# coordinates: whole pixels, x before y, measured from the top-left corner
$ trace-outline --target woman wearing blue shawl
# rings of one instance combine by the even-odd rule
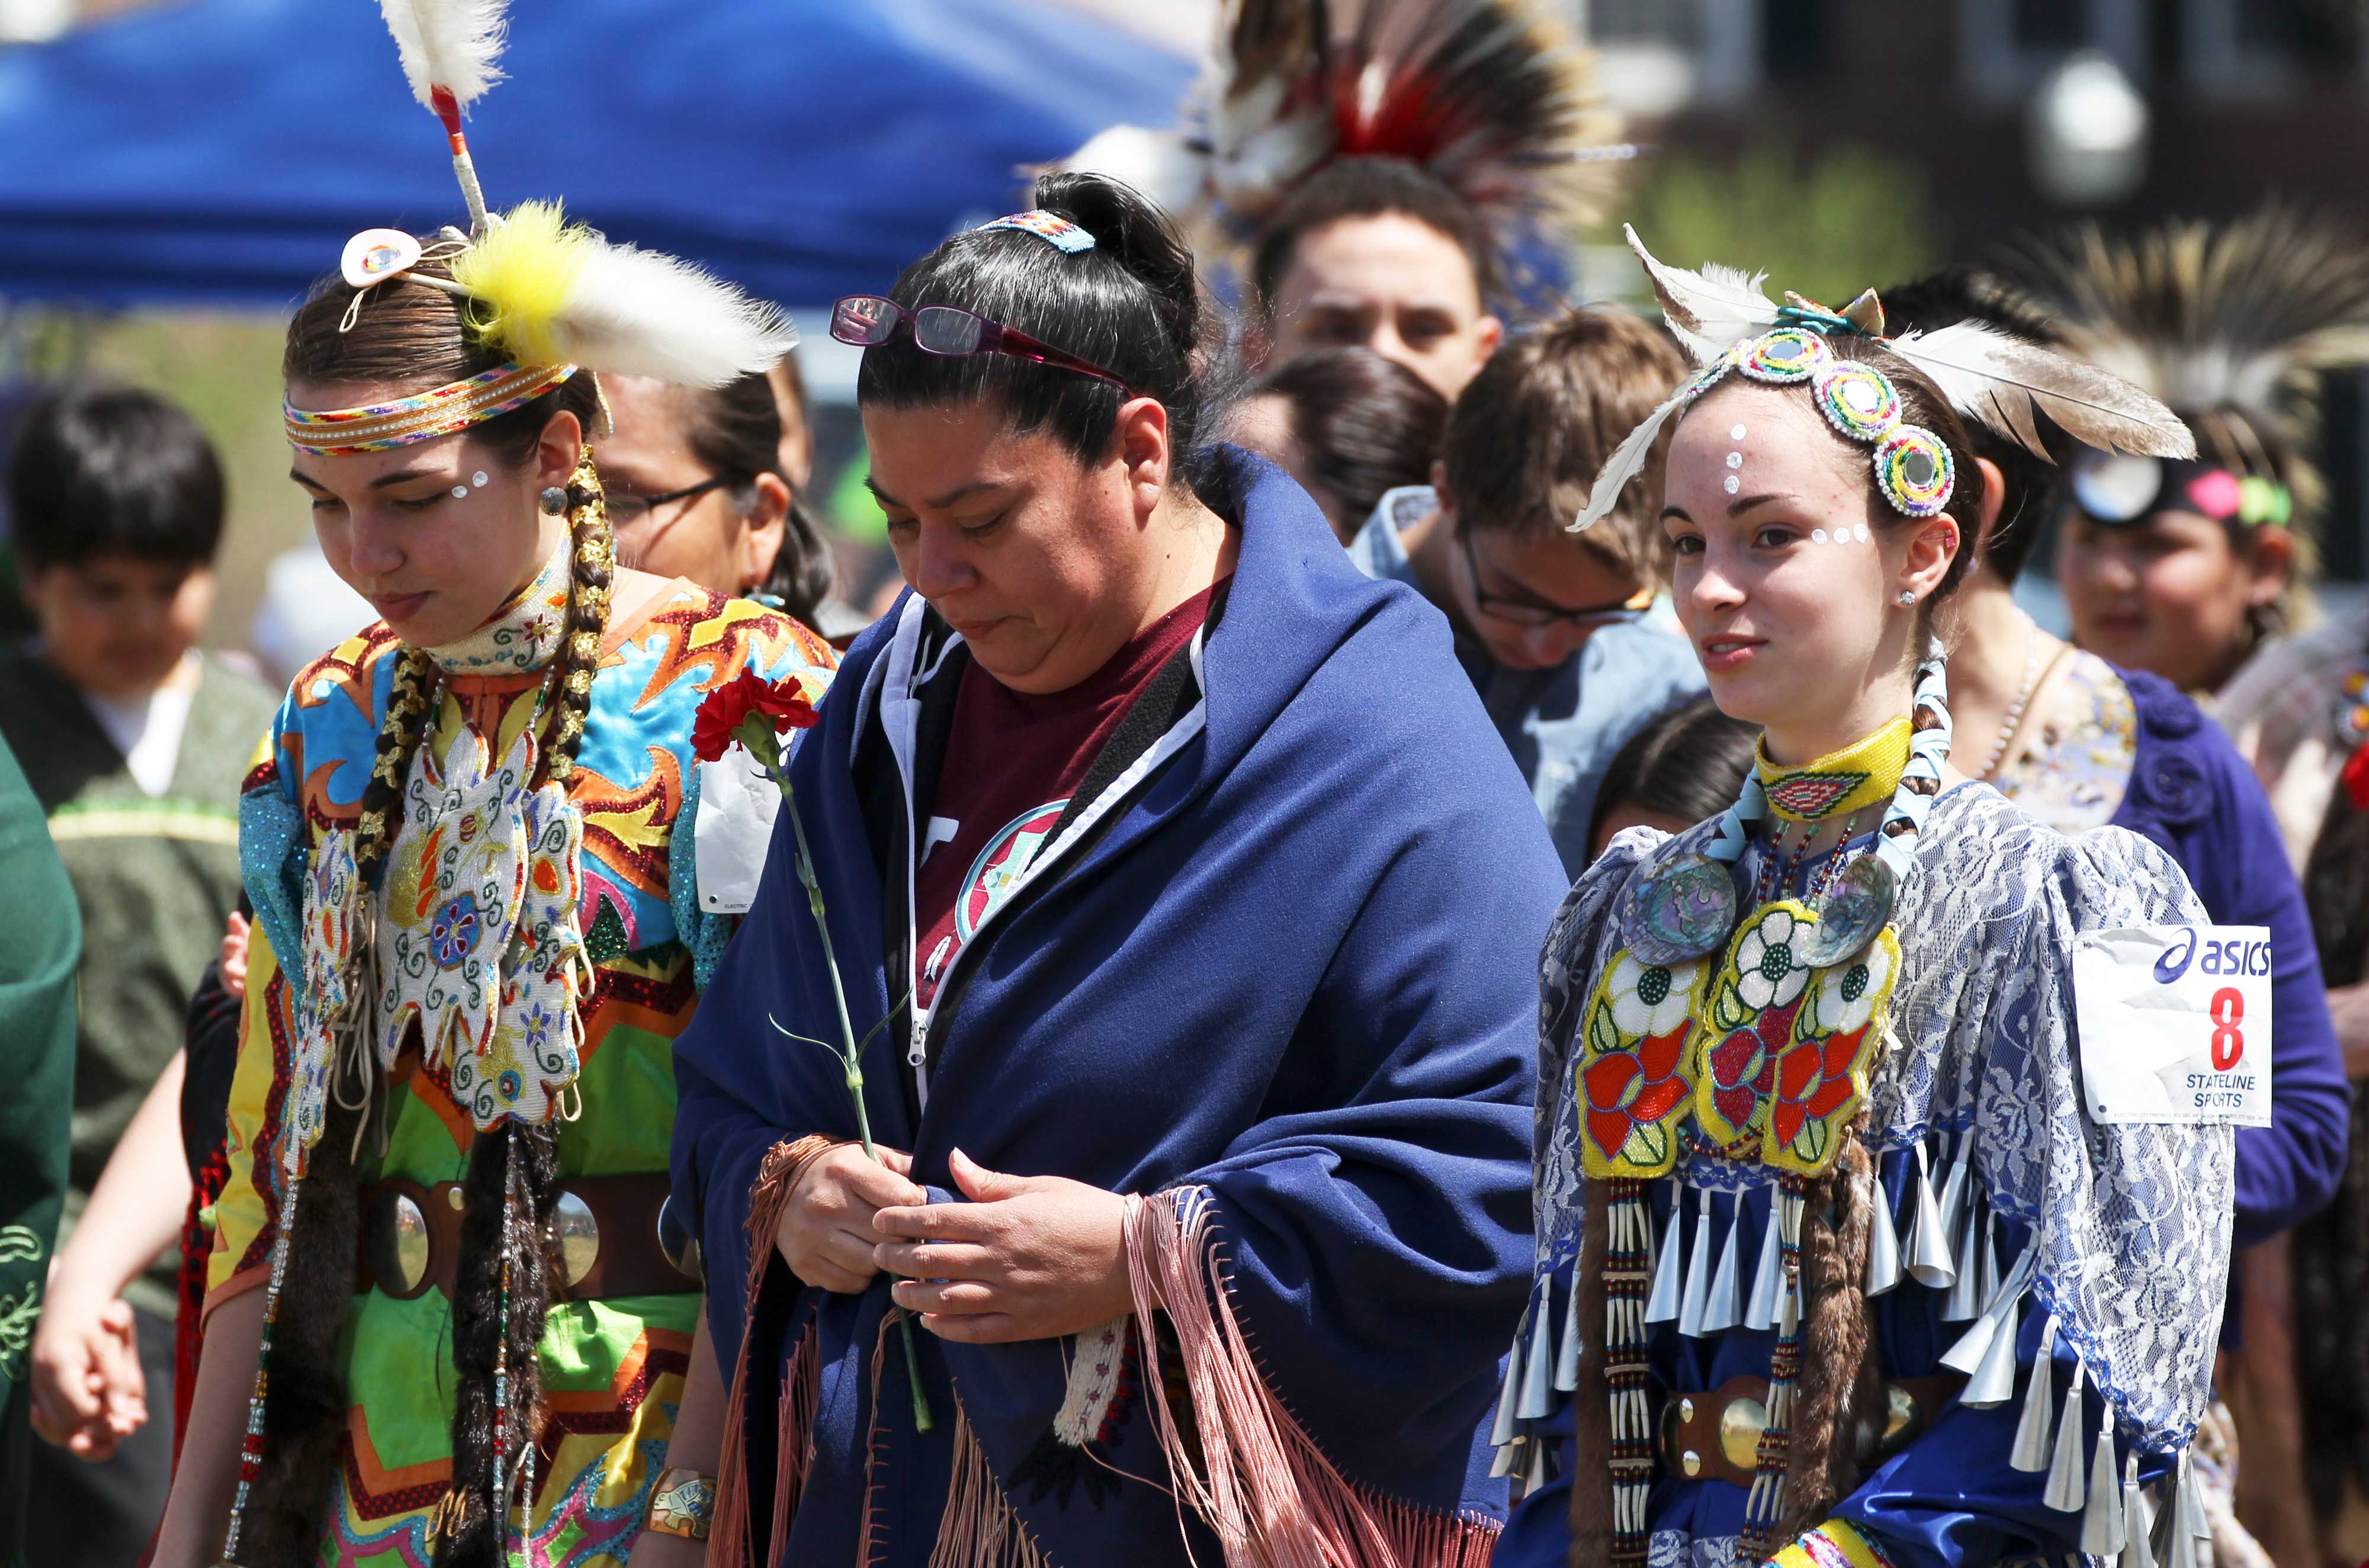
[[[883,295],[840,302],[833,336],[867,348],[859,385],[876,492],[910,593],[857,645],[789,770],[795,794],[752,909],[679,1050],[674,1185],[705,1246],[715,1345],[738,1375],[710,1558],[727,1564],[1481,1563],[1505,1512],[1482,1430],[1528,1276],[1528,1050],[1535,1028],[1534,953],[1561,891],[1553,848],[1453,658],[1444,624],[1412,595],[1351,569],[1315,506],[1280,473],[1230,449],[1193,460],[1215,326],[1176,234],[1132,191],[1088,175],[1040,179],[1036,210],[949,239]],[[841,1063],[830,954],[847,992],[874,1162]],[[795,860],[801,820],[819,889],[811,906]]]

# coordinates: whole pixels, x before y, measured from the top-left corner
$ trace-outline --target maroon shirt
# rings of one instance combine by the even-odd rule
[[[956,955],[1042,848],[1093,761],[1150,679],[1197,633],[1207,617],[1214,587],[1185,601],[1141,632],[1092,675],[1066,691],[1040,695],[1013,692],[972,662],[962,676],[914,889],[918,1006],[930,1007]]]

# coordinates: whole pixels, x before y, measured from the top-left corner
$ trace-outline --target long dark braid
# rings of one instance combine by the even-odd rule
[[[2316,1511],[2324,1521],[2336,1516],[2349,1481],[2369,1485],[2369,1325],[2359,1306],[2369,1288],[2369,1097],[2354,1095],[2346,1167],[2332,1202],[2295,1229],[2291,1245],[2295,1293],[2295,1338],[2297,1387],[2312,1391],[2301,1408],[2307,1482]],[[2306,862],[2302,883],[2327,986],[2333,988],[2358,983],[2369,968],[2369,813],[2357,808],[2340,782]]]
[[[505,1121],[475,1140],[464,1183],[464,1214],[454,1286],[452,1343],[459,1391],[452,1420],[452,1481],[435,1560],[440,1568],[498,1568],[504,1560],[510,1501],[532,1505],[532,1495],[498,1495],[504,1476],[516,1482],[521,1453],[538,1440],[541,1396],[538,1349],[555,1286],[544,1240],[559,1191],[555,1127]],[[568,509],[573,539],[568,621],[544,748],[546,775],[563,785],[571,777],[582,741],[611,604],[614,555],[604,498],[588,447],[568,485]],[[505,1397],[496,1409],[497,1366],[505,1370]],[[497,1465],[496,1419],[503,1434]]]
[[[355,828],[353,848],[360,886],[372,889],[390,852],[401,812],[402,794],[414,757],[433,719],[429,708],[437,687],[435,664],[426,652],[405,644],[395,652],[389,704],[377,735],[372,771],[364,789]]]

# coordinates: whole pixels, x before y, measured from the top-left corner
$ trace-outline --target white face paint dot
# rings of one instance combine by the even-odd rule
[[[1733,426],[1729,433],[1731,440],[1739,441],[1745,439],[1747,432],[1746,427],[1740,422]]]
[[[1813,529],[1812,538],[1814,543],[1821,544],[1826,543],[1828,539],[1827,532],[1822,528]]]
[[[1863,543],[1868,542],[1870,538],[1870,532],[1867,525],[1863,524],[1855,525],[1854,531],[1857,541]]]
[[[481,488],[486,486],[490,480],[486,473],[479,471],[472,475],[471,482],[473,486]]]
[[[1726,455],[1725,462],[1727,467],[1732,470],[1737,470],[1742,466],[1743,459],[1741,452],[1732,452]]]
[[[451,493],[454,498],[466,498],[470,493],[469,489],[464,486],[455,486]]]
[[[1731,474],[1723,479],[1723,487],[1726,493],[1733,495],[1741,490],[1740,479],[1737,475]]]

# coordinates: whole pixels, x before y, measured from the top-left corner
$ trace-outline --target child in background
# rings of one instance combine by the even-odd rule
[[[1597,795],[1590,839],[1592,857],[1601,855],[1612,838],[1624,830],[1642,826],[1676,833],[1719,814],[1736,797],[1753,763],[1759,727],[1722,714],[1707,692],[1673,706],[1650,720],[1620,749],[1606,770]]]
[[[28,1522],[28,1558],[49,1568],[133,1562],[148,1543],[168,1484],[169,1432],[144,1420],[148,1399],[169,1408],[175,1271],[161,1253],[174,1235],[74,1234],[100,1170],[182,1041],[190,993],[215,951],[239,892],[236,803],[243,773],[274,706],[264,689],[192,650],[212,602],[224,503],[220,464],[204,435],[186,414],[149,392],[96,386],[54,394],[25,416],[8,482],[23,593],[39,628],[29,644],[0,650],[0,729],[31,784],[74,888],[85,933],[69,1188],[60,1231],[60,1268],[35,1341],[35,1426],[54,1445],[36,1450],[34,1492],[44,1503]],[[148,1143],[159,1166],[178,1177],[179,1153],[170,1134]]]

